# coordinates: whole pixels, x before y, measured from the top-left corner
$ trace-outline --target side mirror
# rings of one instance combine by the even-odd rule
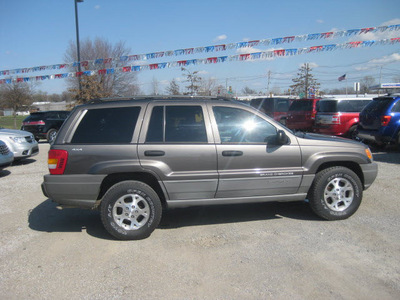
[[[283,145],[288,143],[289,141],[289,139],[284,130],[278,130],[276,134],[277,135],[272,135],[265,138],[264,142],[271,145]]]
[[[286,135],[285,131],[281,130],[278,130],[277,133],[277,143],[281,145],[287,144],[289,140],[288,136]]]

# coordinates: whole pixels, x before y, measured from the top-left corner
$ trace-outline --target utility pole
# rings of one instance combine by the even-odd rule
[[[268,77],[267,88],[267,96],[270,97],[270,84],[271,72],[269,69],[268,73]]]
[[[309,75],[309,65],[310,64],[306,63],[306,67],[305,82],[305,95],[304,93],[305,97],[304,95],[305,98],[309,98],[308,95],[308,81],[309,77],[308,79]]]
[[[80,2],[80,3],[84,1],[82,0],[74,0],[75,8],[75,14],[76,32],[77,50],[78,68],[78,72],[81,72],[81,64],[80,53],[79,34],[78,14],[78,8],[77,3]],[[81,78],[79,75],[79,88],[80,94],[82,91]]]

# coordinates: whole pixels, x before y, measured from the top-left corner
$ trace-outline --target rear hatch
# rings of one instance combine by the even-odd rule
[[[382,118],[386,113],[389,107],[393,100],[393,97],[379,97],[381,98],[376,98],[367,105],[360,114],[360,124],[363,129],[372,130],[378,130],[381,126]]]
[[[296,123],[314,119],[315,117],[313,110],[313,100],[295,100],[291,105],[288,112],[288,120],[289,120]]]
[[[24,119],[22,124],[23,126],[23,130],[25,130],[31,132],[36,132],[37,126],[41,126],[45,125],[44,119],[45,115],[45,113],[43,112],[37,112],[35,113],[31,113],[28,117]]]

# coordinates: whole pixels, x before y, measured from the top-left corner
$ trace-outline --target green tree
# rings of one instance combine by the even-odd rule
[[[183,94],[190,95],[197,95],[201,86],[202,78],[198,75],[198,71],[194,71],[192,72],[185,68],[181,68],[182,72],[184,72],[184,74],[186,78],[185,82],[187,82],[190,84],[186,86],[186,89],[189,91]]]
[[[308,63],[304,63],[299,69],[296,77],[291,80],[295,83],[289,87],[292,89],[293,93],[300,95],[304,95],[303,97],[307,98],[309,96],[309,92],[310,88],[314,88],[312,89],[318,90],[318,89],[320,85],[314,77],[311,72],[312,70]]]

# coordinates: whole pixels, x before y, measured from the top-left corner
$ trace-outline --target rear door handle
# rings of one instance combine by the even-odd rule
[[[149,151],[145,151],[144,154],[146,156],[164,156],[165,154],[165,152],[160,150],[147,150]]]
[[[222,154],[224,156],[242,156],[243,154],[243,152],[241,151],[232,150],[228,151],[223,151]]]

